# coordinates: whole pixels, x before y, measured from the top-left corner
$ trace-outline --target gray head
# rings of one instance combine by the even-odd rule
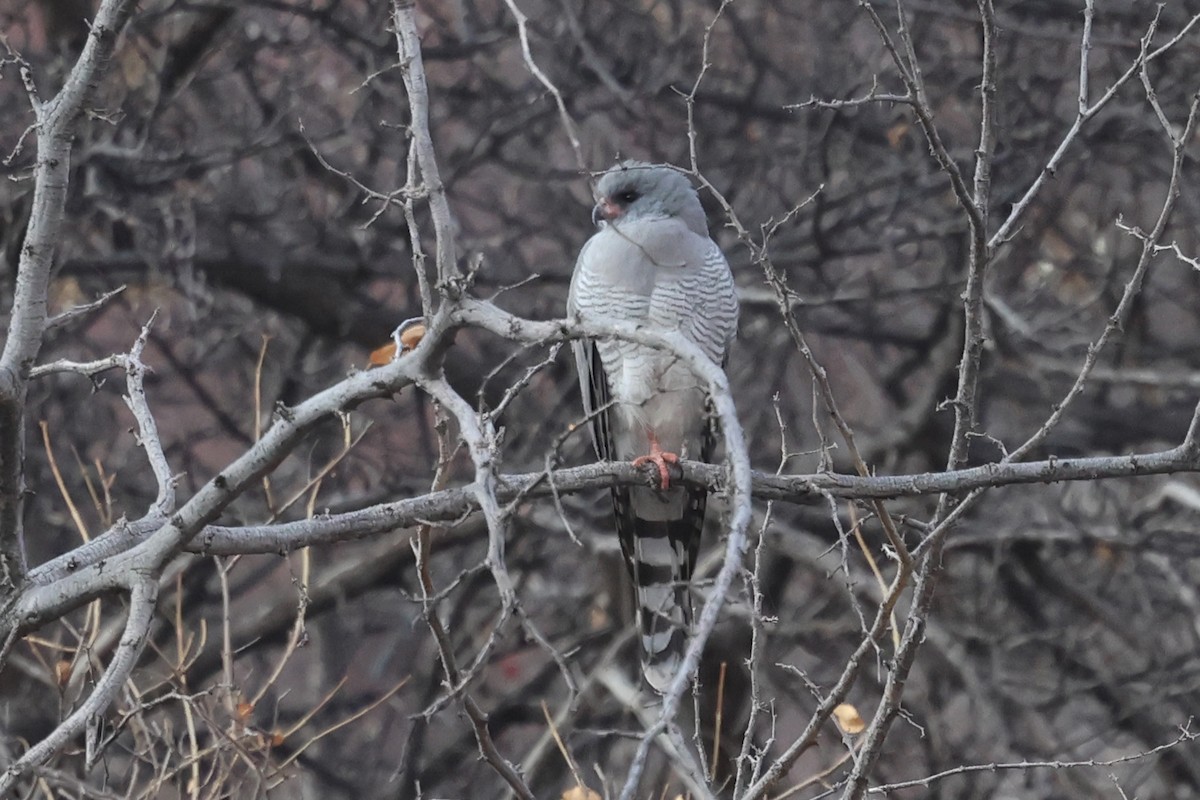
[[[696,192],[686,176],[666,166],[630,160],[613,167],[603,174],[597,184],[598,201],[593,215],[594,219],[602,218],[609,221],[678,217],[696,233],[707,236],[708,232],[705,215]]]

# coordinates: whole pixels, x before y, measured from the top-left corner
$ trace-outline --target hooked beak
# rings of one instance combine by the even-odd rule
[[[598,226],[601,220],[611,221],[621,215],[622,211],[618,206],[606,198],[602,198],[593,208],[592,219],[593,223]]]

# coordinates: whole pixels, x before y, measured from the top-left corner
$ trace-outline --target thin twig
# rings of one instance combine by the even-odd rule
[[[1104,760],[1092,760],[1070,761],[1065,760],[1000,762],[984,764],[960,765],[926,777],[876,786],[869,789],[867,794],[883,794],[909,788],[920,787],[929,788],[932,784],[950,777],[978,772],[992,772],[1012,770],[1024,771],[1036,769],[1056,769],[1098,768],[1145,760],[1154,755],[1179,747],[1180,745],[1196,741],[1200,736],[1184,727],[1174,740],[1140,752]]]
[[[517,23],[518,34],[524,61],[528,70],[551,94],[554,98],[560,119],[565,129],[576,160],[577,166],[581,174],[588,174],[588,167],[582,151],[577,125],[567,109],[562,93],[539,66],[532,54],[528,30],[528,18],[517,5],[515,0],[504,0]]]

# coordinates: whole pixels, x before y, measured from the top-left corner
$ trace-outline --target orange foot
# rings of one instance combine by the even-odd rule
[[[679,456],[671,452],[663,451],[655,438],[650,437],[651,453],[635,458],[632,462],[633,466],[640,467],[648,463],[653,463],[657,466],[660,477],[660,490],[667,490],[670,486],[670,477],[668,464],[679,464]]]

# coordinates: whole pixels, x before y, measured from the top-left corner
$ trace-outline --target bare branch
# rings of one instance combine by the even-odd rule
[[[937,782],[952,776],[986,771],[991,772],[1004,770],[1063,769],[1094,768],[1108,767],[1131,762],[1143,761],[1149,757],[1197,740],[1200,736],[1190,730],[1185,726],[1174,740],[1140,752],[1109,759],[1035,761],[1027,760],[1015,762],[963,765],[926,777],[871,787],[866,793],[871,794],[882,794],[908,788],[919,787],[928,787]]]
[[[1089,0],[1085,8],[1085,20],[1080,49],[1079,112],[1060,143],[1037,177],[1018,201],[1014,203],[1006,219],[989,238],[989,248],[994,250],[1014,234],[1022,219],[1046,183],[1056,176],[1058,168],[1086,122],[1092,119],[1114,99],[1121,88],[1131,79],[1140,73],[1145,64],[1158,58],[1176,48],[1200,22],[1200,14],[1192,16],[1176,35],[1153,51],[1148,50],[1149,38],[1143,38],[1146,44],[1132,64],[1114,81],[1096,102],[1088,106],[1087,101],[1090,67],[1088,61],[1091,49],[1091,22],[1094,4]],[[1161,6],[1150,25],[1150,31],[1156,29]]]
[[[32,747],[0,774],[0,792],[8,792],[19,778],[33,768],[42,765],[84,729],[94,717],[102,713],[112,703],[135,666],[147,640],[156,602],[158,586],[155,580],[131,574],[126,577],[131,581],[128,619],[119,646],[109,665],[84,702],[40,742]]]
[[[523,13],[514,0],[504,0],[517,23],[523,58],[528,71],[553,95],[560,119],[565,129],[576,160],[577,166],[581,174],[589,175],[588,166],[584,157],[577,127],[566,106],[562,93],[539,66],[533,56],[531,49],[528,30],[528,17]],[[567,9],[566,13],[569,19],[573,18],[573,12]]]
[[[147,368],[141,357],[157,312],[146,323],[125,360],[128,393],[124,398],[137,423],[139,443],[144,450],[159,490],[151,513],[165,517],[175,508],[175,488],[176,482],[164,451],[156,422],[145,395],[144,378]]]
[[[1011,452],[1006,461],[1019,461],[1041,443],[1062,418],[1066,411],[1082,392],[1100,355],[1115,335],[1122,330],[1134,304],[1140,293],[1153,257],[1159,250],[1159,244],[1173,212],[1180,190],[1180,183],[1185,156],[1185,146],[1195,128],[1200,107],[1200,96],[1194,96],[1181,136],[1175,138],[1169,123],[1163,121],[1168,138],[1172,143],[1173,155],[1171,173],[1165,198],[1153,228],[1148,234],[1127,228],[1118,221],[1118,225],[1142,242],[1141,252],[1132,275],[1125,284],[1121,298],[1099,337],[1089,346],[1085,360],[1072,386],[1038,430],[1027,441]]]
[[[17,278],[5,342],[0,357],[0,597],[11,593],[23,580],[22,524],[25,403],[27,378],[40,350],[47,323],[47,294],[51,271],[64,220],[73,141],[79,121],[94,93],[134,4],[131,0],[106,0],[100,6],[85,45],[59,93],[48,102],[38,103],[28,67],[22,66],[23,77],[30,91],[37,122],[38,157],[34,172],[32,211],[17,266]]]
[[[46,332],[53,331],[71,324],[71,323],[104,307],[110,300],[124,292],[127,287],[122,285],[114,289],[103,293],[93,301],[75,306],[59,313],[49,319],[46,325]]]
[[[415,18],[415,0],[393,0],[393,19],[402,72],[409,99],[413,143],[436,234],[436,263],[439,283],[449,290],[460,277],[457,261],[456,247],[451,213],[437,163],[429,119],[429,98],[420,45],[420,37]]]

